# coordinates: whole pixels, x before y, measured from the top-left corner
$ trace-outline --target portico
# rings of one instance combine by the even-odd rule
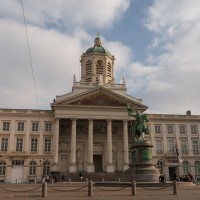
[[[55,119],[56,127],[55,136],[53,136],[57,139],[54,145],[54,162],[59,166],[58,160],[59,152],[63,152],[61,143],[65,143],[67,147],[65,151],[68,155],[69,161],[69,165],[67,170],[71,173],[75,173],[80,170],[81,171],[85,171],[89,173],[92,173],[96,171],[97,166],[94,165],[93,159],[95,156],[96,162],[98,158],[98,163],[101,163],[102,166],[97,168],[97,170],[101,169],[106,172],[113,172],[119,169],[120,167],[124,170],[128,169],[129,159],[129,154],[128,133],[127,120],[121,120],[109,119],[101,120],[92,118],[90,119],[61,119]],[[102,150],[97,149],[98,144]],[[97,155],[102,155],[100,156],[97,157]],[[120,137],[120,142],[118,141]]]

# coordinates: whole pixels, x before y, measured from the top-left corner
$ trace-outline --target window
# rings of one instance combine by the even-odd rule
[[[163,152],[162,147],[162,141],[160,140],[156,140],[156,150],[157,154],[159,154]]]
[[[181,141],[181,150],[183,154],[188,152],[187,147],[187,141]]]
[[[45,161],[43,165],[43,175],[46,176],[50,174],[50,163],[47,161]]]
[[[186,174],[187,176],[188,172],[190,172],[190,165],[188,161],[184,161],[183,164],[183,172],[185,176]]]
[[[17,132],[18,131],[24,131],[24,122],[18,122]]]
[[[167,128],[167,133],[169,134],[173,134],[174,132],[174,127],[172,125],[168,125]]]
[[[180,134],[186,134],[186,126],[185,125],[181,125],[179,126]]]
[[[24,164],[24,160],[13,160],[12,163],[12,165],[23,166]]]
[[[163,171],[163,160],[161,159],[162,160],[158,160],[156,166],[159,170],[162,175]]]
[[[8,138],[2,138],[1,141],[1,150],[2,152],[6,152],[8,149]]]
[[[10,129],[10,122],[3,122],[3,131],[9,131]]]
[[[33,175],[31,176],[36,175],[36,162],[35,161],[31,161],[29,167],[29,174],[30,176]]]
[[[39,123],[37,122],[33,122],[32,125],[32,131],[38,131],[39,129]]]
[[[20,152],[18,151],[22,152],[23,148],[23,139],[21,138],[17,138],[16,143],[16,151],[17,151]]]
[[[34,139],[36,138],[32,139],[31,140],[31,152],[37,152],[37,147],[38,139]]]
[[[45,139],[44,150],[46,152],[50,152],[51,150],[51,139]]]
[[[6,169],[6,163],[4,161],[0,161],[0,175],[5,175]]]
[[[156,133],[160,134],[161,132],[161,125],[155,125],[155,133]]]
[[[194,165],[195,169],[195,175],[200,175],[200,161],[195,161]]]
[[[168,152],[170,153],[174,153],[175,152],[174,147],[174,140],[168,140]]]
[[[52,128],[52,123],[46,122],[45,125],[45,130],[46,132],[50,132]]]
[[[192,145],[193,153],[198,153],[199,152],[198,147],[198,141],[192,141]]]
[[[191,125],[191,134],[197,134],[198,130],[198,129],[197,125]]]

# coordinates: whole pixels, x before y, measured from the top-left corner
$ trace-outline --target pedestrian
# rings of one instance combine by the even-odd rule
[[[83,176],[81,171],[79,174],[80,179],[83,179]]]

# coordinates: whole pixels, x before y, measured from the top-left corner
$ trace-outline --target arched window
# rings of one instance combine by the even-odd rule
[[[194,165],[195,167],[195,175],[200,175],[200,161],[195,161]]]
[[[36,175],[36,162],[35,161],[31,161],[29,165],[29,174],[30,176],[33,175],[31,176]]]
[[[86,60],[85,74],[86,75],[85,82],[91,82],[92,78],[91,80],[92,72],[92,61],[88,60],[87,62]]]
[[[5,175],[6,171],[6,163],[4,161],[0,161],[0,175]]]
[[[112,67],[110,62],[108,62],[107,67],[107,75],[109,78],[108,83],[110,83],[112,79],[111,80],[112,76]]]
[[[43,164],[43,176],[46,176],[50,174],[50,162],[49,161],[45,161]]]
[[[184,175],[188,174],[189,171],[190,173],[190,163],[188,161],[184,161],[183,164],[183,171]]]

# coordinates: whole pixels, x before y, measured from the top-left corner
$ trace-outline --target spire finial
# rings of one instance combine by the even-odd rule
[[[102,45],[100,38],[99,39],[100,33],[97,33],[97,36],[94,41],[94,46],[96,46],[101,47]]]
[[[100,33],[97,33],[96,36],[99,37],[100,35]]]

